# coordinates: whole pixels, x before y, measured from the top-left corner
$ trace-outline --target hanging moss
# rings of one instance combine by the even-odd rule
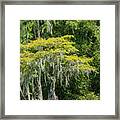
[[[27,81],[27,86],[24,86],[21,84],[21,90],[23,90],[23,87],[27,87],[27,93],[23,91],[20,92],[25,96],[26,93],[28,98],[25,99],[40,99],[38,100],[45,99],[58,99],[58,97],[55,91],[59,84],[59,86],[67,88],[70,83],[71,79],[75,79],[76,76],[79,76],[80,72],[93,71],[96,69],[88,64],[93,60],[92,58],[88,58],[84,56],[77,56],[77,54],[78,50],[73,46],[75,43],[70,41],[73,36],[68,36],[63,36],[63,37],[44,39],[40,39],[32,41],[29,43],[25,45],[21,45],[21,72],[26,74],[22,74],[21,80],[22,82],[23,78]],[[30,77],[26,79],[25,75],[30,76]],[[37,84],[35,84],[35,81],[37,81]],[[29,87],[30,85],[31,89],[30,91]],[[35,96],[35,93],[37,97],[33,97]]]

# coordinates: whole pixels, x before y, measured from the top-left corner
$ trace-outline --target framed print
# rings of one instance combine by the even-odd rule
[[[2,1],[1,4],[1,77],[1,114],[1,118],[4,119],[119,119],[119,46],[119,3],[117,0],[105,1],[83,1],[79,0],[79,1],[9,1]]]

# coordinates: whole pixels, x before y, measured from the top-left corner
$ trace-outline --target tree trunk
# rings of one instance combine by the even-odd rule
[[[39,100],[43,100],[42,90],[41,79],[41,68],[39,63],[39,78],[38,82],[39,92],[38,98]]]
[[[50,84],[50,88],[48,90],[48,100],[57,100],[58,98],[55,93],[55,86],[56,80],[54,79],[52,79]]]
[[[40,37],[40,29],[39,20],[37,20],[38,30],[37,29],[38,37],[39,39]]]

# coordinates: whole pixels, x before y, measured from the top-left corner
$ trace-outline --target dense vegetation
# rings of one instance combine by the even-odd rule
[[[100,20],[20,20],[20,44],[21,42],[20,49],[20,99],[23,100],[81,100],[96,100],[100,99]]]

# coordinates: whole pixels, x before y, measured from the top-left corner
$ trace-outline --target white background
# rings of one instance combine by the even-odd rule
[[[28,6],[22,5],[6,5],[5,8],[5,114],[8,115],[114,115],[115,113],[115,6],[113,5],[67,5],[69,6],[63,5],[26,5]],[[100,100],[63,100],[56,101],[44,100],[32,100],[30,101],[20,100],[20,20],[38,20],[48,19],[53,20],[53,19],[62,20],[68,20],[72,19],[79,20],[100,20],[100,96]]]

